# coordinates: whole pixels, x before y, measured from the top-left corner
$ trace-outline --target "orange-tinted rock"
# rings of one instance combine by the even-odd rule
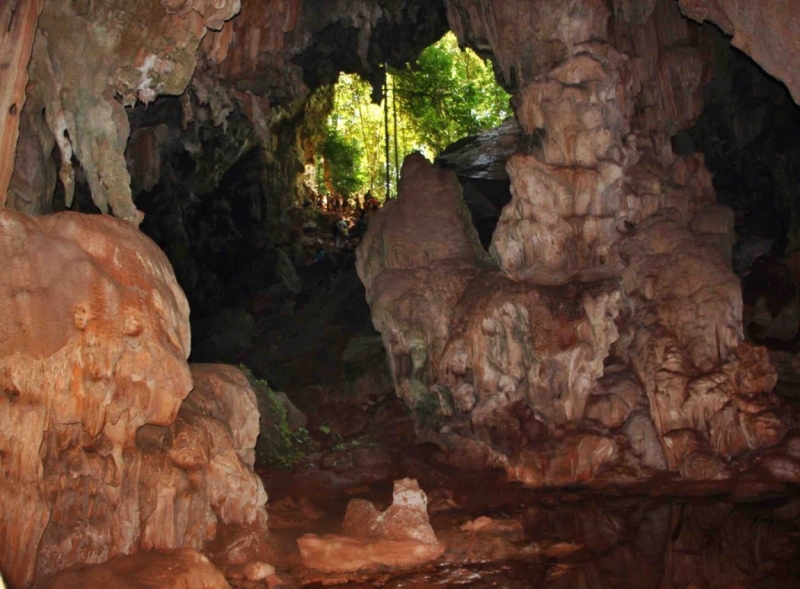
[[[539,487],[550,486],[565,486],[588,482],[594,479],[602,469],[615,463],[619,457],[619,447],[615,440],[609,437],[587,434],[575,434],[563,440],[555,440],[542,446],[524,450],[513,462],[513,466],[509,467],[508,474],[510,479],[519,481],[527,485]]]
[[[796,0],[768,0],[755,3],[732,0],[679,0],[680,8],[686,16],[700,22],[707,20],[713,22],[727,34],[733,36],[731,43],[747,54],[769,73],[786,84],[793,96],[795,102],[800,102],[800,74],[795,66],[794,58],[800,51],[800,20],[798,16],[800,5]]]
[[[334,573],[373,570],[380,570],[384,568],[411,568],[434,560],[443,554],[444,547],[423,544],[412,540],[377,540],[371,541],[334,535],[318,536],[308,533],[297,540],[304,566],[324,573]]]
[[[455,529],[444,529],[439,532],[443,542],[447,544],[447,549],[441,560],[445,563],[477,563],[492,562],[517,558],[533,558],[539,547],[530,541],[521,522],[514,519],[494,519],[482,516],[465,523]]]
[[[568,55],[570,47],[583,43],[608,39],[607,22],[611,14],[606,3],[598,0],[587,0],[568,6],[558,0],[547,0],[532,4],[524,0],[499,1],[493,0],[452,0],[447,2],[448,18],[451,27],[461,41],[484,50],[490,47],[507,83],[521,85],[550,70]]]
[[[427,498],[415,480],[409,479],[394,481],[393,503],[385,512],[378,512],[372,503],[361,499],[353,499],[348,505],[342,527],[342,533],[350,537],[368,539],[411,540],[430,545],[439,545],[428,520],[427,507]]]
[[[0,208],[6,205],[8,187],[15,165],[15,154],[19,130],[20,119],[26,99],[25,91],[28,80],[28,63],[30,59],[39,15],[45,0],[23,0],[15,3],[5,3],[0,12],[0,25],[3,31],[0,41],[0,58],[3,64],[3,83],[0,92]]]
[[[360,246],[357,266],[359,273],[367,288],[368,301],[378,296],[373,287],[373,282],[383,270],[415,270],[436,264],[473,265],[487,258],[479,241],[468,210],[461,197],[461,187],[455,174],[432,165],[418,152],[405,157],[399,191],[403,197],[389,201],[371,218],[368,230]]]
[[[385,511],[380,513],[371,502],[354,498],[348,505],[342,528],[343,537],[331,535],[320,537],[309,533],[297,540],[304,566],[324,572],[346,572],[384,567],[393,568],[405,568],[425,563],[438,558],[444,552],[445,546],[438,541],[429,523],[427,511],[427,498],[414,479],[403,479],[394,482],[393,504]]]
[[[206,557],[191,549],[182,549],[172,552],[141,552],[135,555],[116,557],[101,564],[83,565],[60,572],[37,584],[34,589],[83,589],[93,587],[99,588],[103,587],[121,589],[230,589],[229,585],[220,571],[215,568]]]
[[[55,141],[47,128],[43,116],[34,109],[25,109],[20,125],[20,131],[13,174],[8,186],[8,195],[6,206],[18,211],[36,215],[53,213],[53,194],[57,179],[57,168],[52,158],[47,157],[55,146]]]
[[[638,404],[642,396],[642,390],[638,380],[632,373],[626,371],[621,373],[607,373],[600,379],[588,402],[585,414],[586,418],[594,420],[603,425],[606,429],[613,430],[624,424]]]
[[[246,464],[252,469],[255,459],[254,450],[259,433],[259,416],[256,395],[243,372],[234,366],[218,364],[192,364],[191,368],[194,388],[184,403],[183,407],[195,409],[228,425],[232,434],[235,450]]]
[[[217,523],[266,523],[263,485],[240,456],[229,425],[182,402],[193,386],[186,358],[189,353],[188,306],[163,252],[131,225],[109,217],[64,213],[36,218],[7,210],[0,213],[0,258],[6,270],[0,274],[0,371],[0,448],[9,458],[0,487],[0,503],[8,516],[0,526],[0,567],[13,585],[19,587],[76,563],[94,563],[144,548],[200,547],[215,534]],[[212,399],[216,405],[208,411],[224,418],[258,411],[252,399],[238,390],[225,399],[201,389],[193,399]]]

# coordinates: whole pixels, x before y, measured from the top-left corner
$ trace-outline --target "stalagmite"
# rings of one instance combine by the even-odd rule
[[[776,446],[790,427],[791,418],[771,391],[776,381],[765,350],[743,342],[741,288],[731,269],[732,214],[714,201],[714,191],[701,154],[678,156],[671,151],[670,135],[691,124],[700,111],[705,47],[671,1],[660,0],[635,9],[618,2],[611,13],[604,2],[590,0],[498,3],[487,0],[450,0],[449,20],[462,41],[493,53],[508,83],[519,88],[514,100],[517,119],[526,134],[540,136],[540,147],[512,155],[507,164],[513,200],[503,209],[490,247],[494,268],[481,257],[474,234],[460,221],[461,193],[444,171],[407,159],[398,198],[377,215],[358,251],[358,267],[375,323],[389,352],[397,394],[417,413],[418,435],[438,444],[454,463],[505,467],[510,477],[534,486],[629,483],[666,468],[688,479],[715,480],[732,477],[751,463],[729,464],[747,452]],[[409,248],[412,232],[423,231],[426,216],[434,214],[436,228],[415,239],[418,249]]]

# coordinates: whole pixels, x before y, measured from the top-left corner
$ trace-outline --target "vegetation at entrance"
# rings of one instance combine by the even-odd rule
[[[353,75],[341,74],[336,87],[334,108],[328,120],[328,131],[324,145],[317,155],[317,189],[321,192],[347,196],[368,190],[380,200],[386,199],[387,149],[387,126],[388,130],[388,166],[391,196],[396,194],[396,184],[403,158],[413,151],[420,151],[431,159],[458,139],[497,126],[510,114],[509,97],[495,82],[491,64],[483,61],[469,49],[461,50],[454,35],[449,33],[439,41],[422,52],[416,63],[399,70],[389,69],[383,95],[389,97],[379,104],[373,104],[370,99],[372,89],[368,83]]]
[[[454,35],[448,32],[440,41],[424,50],[414,66],[408,65],[404,70],[391,72],[398,103],[419,138],[433,153],[438,154],[448,146],[461,138],[498,125],[509,115],[509,95],[496,84],[491,64],[483,61],[469,49],[461,50]]]
[[[325,182],[328,191],[348,197],[356,193],[364,186],[364,172],[362,162],[363,148],[353,137],[349,137],[337,127],[329,127],[322,150],[323,167]]]

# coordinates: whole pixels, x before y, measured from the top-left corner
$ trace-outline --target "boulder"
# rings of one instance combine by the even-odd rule
[[[190,350],[188,306],[163,253],[132,225],[106,216],[88,216],[70,212],[35,218],[9,210],[0,211],[0,256],[6,269],[0,275],[0,448],[7,460],[0,476],[0,505],[7,516],[0,525],[0,567],[12,586],[21,587],[77,563],[90,564],[146,548],[200,548],[215,535],[218,523],[266,523],[265,494],[260,481],[237,452],[252,452],[253,433],[234,436],[227,421],[245,413],[256,413],[255,405],[245,408],[248,396],[224,398],[205,388],[202,377],[197,393],[184,403],[194,384],[186,359]]]
[[[403,479],[394,482],[393,504],[384,512],[378,511],[372,503],[361,499],[353,499],[348,505],[342,528],[342,535],[329,535],[321,537],[308,533],[297,540],[304,566],[323,572],[332,573],[371,570],[382,568],[409,568],[434,560],[444,553],[445,546],[438,541],[429,523],[427,511],[427,498],[414,479]]]
[[[221,572],[215,568],[207,558],[192,549],[180,549],[172,552],[143,552],[133,555],[117,557],[100,564],[80,565],[55,574],[44,581],[36,585],[34,589],[83,589],[89,587],[113,587],[117,589],[206,589],[231,589]]]

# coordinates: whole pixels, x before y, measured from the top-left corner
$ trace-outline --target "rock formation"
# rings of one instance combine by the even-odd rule
[[[129,176],[124,156],[129,130],[125,108],[140,100],[148,104],[159,94],[180,94],[185,90],[194,72],[199,44],[208,29],[218,29],[239,11],[239,0],[226,0],[222,2],[142,2],[134,4],[126,2],[73,2],[54,0],[45,3],[40,20],[31,66],[32,80],[29,109],[34,113],[44,112],[45,120],[60,151],[61,161],[60,177],[68,207],[73,199],[75,179],[72,158],[80,162],[94,202],[99,209],[138,224],[142,218],[132,202]]]
[[[4,33],[0,40],[0,58],[3,62],[4,78],[2,91],[0,91],[0,164],[0,206],[5,206],[7,198],[7,189],[14,167],[14,157],[19,130],[19,122],[25,101],[25,88],[28,81],[28,67],[39,16],[45,0],[26,0],[18,3],[6,3],[0,12],[0,25]]]
[[[449,1],[450,22],[461,39],[493,53],[509,84],[517,84],[516,113],[524,132],[541,136],[541,146],[512,156],[506,164],[514,196],[501,215],[490,250],[495,266],[489,265],[463,215],[463,203],[453,177],[410,155],[404,166],[399,197],[377,215],[359,249],[358,272],[366,287],[374,323],[389,351],[397,394],[417,412],[419,435],[440,445],[455,463],[503,466],[512,477],[534,486],[610,481],[624,484],[666,469],[695,480],[725,479],[746,465],[731,462],[751,451],[776,445],[793,423],[771,391],[776,379],[765,350],[743,342],[741,289],[730,267],[733,215],[714,201],[713,188],[701,154],[678,156],[671,151],[670,135],[689,125],[700,112],[705,44],[671,2],[659,1],[635,9],[619,1],[611,13],[604,2],[541,2],[525,11],[517,2]]]
[[[348,505],[342,528],[342,535],[328,535],[320,537],[310,533],[297,539],[304,565],[312,569],[329,573],[375,570],[383,567],[394,568],[408,568],[437,559],[445,551],[445,545],[438,541],[428,520],[427,497],[414,479],[403,479],[394,481],[393,504],[383,512],[378,511],[371,502],[361,499],[353,499]]]
[[[109,217],[64,213],[36,218],[7,210],[0,213],[0,256],[7,270],[0,275],[0,421],[0,446],[3,458],[0,510],[5,514],[0,530],[0,567],[12,586],[21,587],[73,564],[102,562],[112,556],[147,549],[200,548],[216,534],[217,524],[266,525],[265,491],[252,470],[253,447],[258,430],[255,398],[243,376],[228,368],[199,367],[194,391],[186,359],[189,353],[188,306],[163,253],[131,225]]]
[[[528,138],[505,167],[514,191],[486,253],[479,243],[454,178],[412,155],[406,162],[400,197],[374,218],[359,253],[359,271],[390,358],[396,392],[416,413],[419,436],[438,444],[454,463],[503,466],[510,476],[533,486],[635,481],[664,470],[693,481],[733,478],[752,466],[780,481],[800,482],[800,449],[792,417],[771,392],[776,380],[764,350],[743,341],[740,284],[730,270],[732,214],[715,203],[710,175],[700,154],[673,152],[671,139],[698,118],[711,54],[707,35],[680,15],[717,24],[746,52],[799,96],[797,2],[713,0],[382,0],[378,1],[260,0],[16,0],[0,7],[0,204],[33,214],[52,213],[56,191],[68,208],[80,183],[98,210],[137,224],[143,220],[133,196],[147,194],[167,220],[154,231],[173,233],[175,252],[197,243],[182,219],[185,204],[210,203],[210,217],[229,230],[234,208],[248,208],[258,246],[275,241],[314,137],[302,119],[324,120],[331,93],[316,87],[332,82],[339,70],[362,72],[378,88],[385,63],[401,65],[450,26],[462,43],[495,60],[500,81],[515,93],[516,119]],[[189,366],[188,305],[162,252],[133,228],[112,218],[61,214],[35,219],[5,209],[0,214],[0,513],[0,568],[17,587],[76,563],[94,563],[143,549],[201,548],[225,524],[264,526],[266,494],[252,469],[256,406],[251,389],[234,368]],[[254,183],[264,189],[232,205],[213,191],[236,165],[250,166],[246,157],[261,158]],[[187,262],[186,280],[201,283],[228,261],[223,252],[205,275]],[[161,95],[174,95],[165,122],[145,108]],[[187,184],[172,156],[197,175]]]
[[[750,3],[732,0],[679,0],[681,10],[686,16],[699,22],[711,21],[732,37],[731,44],[748,54],[768,72],[785,83],[793,95],[795,102],[800,102],[800,77],[794,57],[800,52],[800,4],[795,0],[784,1],[768,0],[757,3]]]
[[[101,564],[79,566],[54,575],[42,583],[36,585],[34,589],[83,589],[89,587],[113,587],[117,589],[173,589],[179,587],[183,589],[231,589],[221,573],[202,555],[191,549],[181,549],[168,553],[139,554],[114,558]]]

